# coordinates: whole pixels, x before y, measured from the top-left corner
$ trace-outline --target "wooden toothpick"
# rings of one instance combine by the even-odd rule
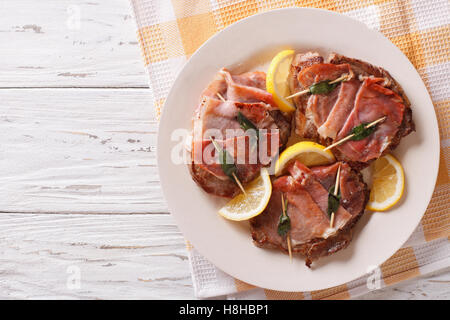
[[[310,93],[311,89],[310,90],[311,86],[309,88],[298,92],[289,96],[285,97],[285,99],[289,99],[294,97]],[[334,80],[329,82],[329,84],[333,84],[341,81],[345,81],[352,76],[349,74],[343,74],[342,76]]]
[[[351,75],[349,74],[343,74],[342,76],[328,83],[332,84],[342,81],[346,81],[348,77],[349,78]]]
[[[334,195],[336,198],[338,193],[339,187],[340,175],[341,165],[339,165],[338,169],[337,174],[334,191]],[[332,212],[330,220],[330,228],[333,228],[335,216],[335,212]]]
[[[325,148],[324,151],[328,150],[343,143],[344,142],[353,138],[356,134],[353,133],[338,141]],[[365,126],[365,129],[367,129],[383,121],[388,117],[385,116],[381,118],[374,121],[370,123]]]
[[[226,102],[225,98],[218,92],[216,94],[222,102]]]
[[[290,261],[292,264],[292,253],[291,240],[290,236],[289,231],[288,231],[286,239],[287,239],[288,252],[289,252]],[[281,194],[282,207],[283,215],[286,216],[286,211],[284,199],[283,194]]]
[[[232,175],[236,183],[239,187],[245,196],[247,196],[246,192],[240,181],[234,172],[233,171]]]
[[[289,96],[285,97],[285,99],[288,99],[293,98],[297,96],[300,96],[306,94],[310,92],[310,91],[309,87],[308,89],[303,90]]]

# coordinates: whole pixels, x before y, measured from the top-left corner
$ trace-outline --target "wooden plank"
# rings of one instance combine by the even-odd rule
[[[119,90],[99,89],[2,89],[2,106],[0,114],[0,212],[58,213],[152,213],[167,212],[167,207],[161,192],[156,164],[156,145],[157,123],[153,120],[153,111],[150,103],[150,91],[145,89],[123,89]]]
[[[0,87],[147,87],[147,79],[136,35],[136,27],[128,0],[91,1],[87,2],[67,0],[52,1],[14,0],[3,0],[0,5],[2,16],[0,20],[0,55],[2,59],[2,71],[0,75]]]
[[[170,215],[120,215],[6,214],[0,216],[0,299],[127,299],[193,299],[193,291],[187,254],[183,238]],[[449,269],[411,280],[358,297],[359,299],[450,299],[448,288],[450,281]]]
[[[193,291],[184,239],[175,225],[170,215],[72,215],[1,214],[0,222],[0,299],[18,298],[25,299],[179,299],[193,298]]]

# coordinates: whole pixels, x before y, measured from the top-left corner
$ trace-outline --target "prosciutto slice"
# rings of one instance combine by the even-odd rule
[[[320,127],[327,119],[330,112],[337,100],[340,90],[341,85],[340,85],[328,94],[320,95],[311,95],[308,101],[306,111],[306,116],[316,128]]]
[[[232,75],[227,69],[222,69],[216,75],[213,80],[203,92],[200,102],[194,113],[193,122],[192,141],[189,147],[191,157],[189,166],[192,177],[205,191],[219,196],[232,197],[240,192],[238,187],[229,177],[224,174],[214,147],[211,142],[211,137],[225,150],[232,156],[237,169],[236,174],[240,181],[245,184],[258,176],[261,167],[270,164],[270,159],[287,140],[290,130],[290,126],[274,103],[271,94],[265,91],[265,72],[250,72],[239,75]],[[258,142],[251,141],[249,131],[244,132],[237,118],[239,113],[245,116],[259,131]]]
[[[227,151],[237,169],[236,174],[242,183],[248,183],[259,174],[260,168],[270,163],[270,159],[278,152],[278,147],[272,148],[272,142],[278,143],[279,139],[279,135],[277,131],[265,132],[260,134],[257,141],[254,136],[244,135],[224,140],[216,140],[216,142],[222,149]],[[218,157],[218,153],[211,140],[204,140],[198,144],[202,149],[201,155],[202,159],[198,164],[200,167],[221,180],[225,180],[230,179],[222,170]]]
[[[305,89],[315,83],[326,80],[334,80],[338,78],[344,74],[351,74],[351,70],[349,64],[342,64],[318,63],[320,64],[315,64],[301,71],[298,75],[298,81]]]
[[[351,72],[349,65],[345,64],[338,65],[323,63],[321,64],[316,64],[302,71],[298,76],[298,80],[304,87],[308,87],[316,83],[326,80],[334,80],[340,77],[344,74],[350,74]],[[326,120],[333,106],[338,98],[342,85],[338,85],[334,90],[327,94],[318,94],[310,96],[307,105],[306,112],[306,117],[311,120],[316,128],[320,127]]]
[[[337,100],[341,89],[340,83],[334,90],[327,94],[309,95],[306,103],[306,107],[304,107],[305,127],[302,131],[308,134],[305,137],[314,139],[318,136],[317,129],[319,127],[326,121],[329,114]],[[326,80],[334,80],[340,77],[344,74],[352,74],[351,70],[348,64],[340,64],[340,65],[325,63],[316,63],[304,69],[297,74],[297,80],[300,88],[307,88],[316,83]]]
[[[337,147],[341,153],[345,154],[346,158],[352,161],[366,162],[373,159],[379,158],[393,140],[403,121],[403,117],[405,110],[405,106],[401,97],[393,91],[380,85],[385,80],[381,78],[369,78],[365,79],[355,99],[355,106],[349,116],[336,138],[338,140],[343,138],[350,134],[352,129],[362,124],[367,124],[383,117],[387,116],[386,120],[377,126],[376,131],[364,139],[357,141],[348,141]]]
[[[287,212],[291,220],[291,238],[294,246],[304,243],[311,239],[323,237],[328,229],[330,222],[313,197],[304,186],[296,181],[292,184],[296,187],[290,192],[286,192],[286,198],[288,202]],[[276,185],[280,184],[284,180],[280,180]]]
[[[296,245],[309,242],[308,240],[322,237],[329,225],[328,219],[318,205],[304,187],[295,179],[291,176],[282,176],[273,182],[271,199],[264,212],[251,220],[252,236],[257,246],[268,248],[279,248],[287,252],[287,245],[286,240],[277,233],[278,223],[282,211],[281,194],[288,202],[287,210],[291,221],[291,236],[294,246],[293,250],[296,251]]]
[[[322,57],[314,52],[296,54],[291,65],[289,80],[292,93],[305,89],[315,83],[325,80],[335,80],[345,73],[350,75],[351,79],[342,82],[331,91],[326,94],[308,94],[296,97],[294,101],[297,107],[294,120],[295,132],[301,137],[313,140],[324,145],[330,145],[347,136],[356,126],[369,123],[387,115],[387,119],[376,127],[376,131],[363,140],[357,141],[348,141],[333,149],[336,159],[348,162],[354,169],[361,169],[365,167],[371,162],[397,147],[402,138],[415,130],[410,103],[402,88],[386,70],[363,61],[332,53],[324,64]]]
[[[326,215],[328,222],[326,226],[326,232],[333,232],[333,230],[328,230],[330,223],[328,219],[327,211],[328,207],[328,200],[329,190],[333,184],[327,189],[324,186],[318,179],[314,172],[309,169],[298,161],[296,161],[288,170],[293,177],[303,185],[308,192],[324,214]],[[340,229],[352,216],[347,210],[340,206],[335,214],[334,228]],[[329,171],[328,176],[334,176],[334,181],[336,178],[336,173],[338,172]],[[321,235],[325,237],[325,233]]]
[[[264,102],[270,105],[277,109],[277,107],[273,99],[272,95],[265,90],[265,73],[261,72],[253,72],[244,74],[240,76],[232,76],[229,72],[222,70],[226,82],[228,86],[227,91],[225,94],[226,99],[235,101],[246,102]]]
[[[290,90],[292,94],[296,92],[302,91],[308,88],[298,81],[298,77],[301,72],[315,64],[319,64],[323,63],[323,58],[316,52],[308,52],[306,53],[300,53],[295,56],[291,64],[288,78],[288,82]],[[304,112],[308,98],[308,97],[303,95],[294,97],[293,100],[296,106],[300,111]]]
[[[289,174],[278,178],[273,182],[273,191],[269,204],[264,212],[251,220],[252,234],[255,245],[266,248],[278,248],[287,253],[287,242],[285,237],[281,237],[277,232],[279,218],[282,212],[281,195],[288,201],[287,212],[291,221],[290,235],[294,252],[298,253],[306,257],[306,264],[310,265],[312,261],[322,256],[331,254],[347,246],[351,239],[351,229],[364,211],[364,207],[368,197],[367,187],[362,180],[361,175],[353,171],[347,163],[341,162],[328,166],[308,168],[296,160],[288,168]],[[327,213],[328,203],[328,190],[335,182],[338,166],[341,166],[341,177],[340,181],[341,197],[341,204],[335,214],[334,228],[330,228],[330,221]]]
[[[250,103],[245,103],[234,101],[223,101],[206,97],[199,112],[198,118],[194,120],[194,136],[197,140],[201,137],[207,138],[211,136],[221,139],[228,138],[237,135],[242,135],[242,132],[232,133],[241,129],[240,125],[236,118],[239,112],[240,112],[259,128],[272,129],[277,129],[278,127],[269,112],[273,109],[269,105],[260,102]],[[207,134],[208,129],[211,134]],[[204,137],[206,133],[208,137]]]
[[[321,122],[317,121],[315,125],[318,125],[318,133],[324,138],[330,138],[335,139],[339,131],[340,131],[348,117],[354,106],[354,101],[358,90],[360,86],[360,82],[356,80],[352,79],[352,80],[341,83],[339,87],[339,92],[337,98],[332,106],[331,110],[328,114],[325,121]]]
[[[219,134],[225,137],[227,129],[233,129],[237,130],[240,129],[239,123],[236,121],[236,117],[239,111],[235,102],[231,101],[222,102],[221,100],[208,97],[205,97],[201,105],[197,119],[194,120],[194,137],[198,139],[202,138],[207,130],[215,130],[217,135]]]
[[[365,208],[365,198],[361,196],[361,192],[362,188],[360,176],[353,173],[350,166],[344,162],[338,162],[334,164],[326,166],[318,166],[311,168],[311,171],[320,182],[326,190],[330,190],[331,187],[335,185],[335,183],[338,167],[341,166],[340,183],[340,190],[342,201],[342,205],[346,208],[347,212],[354,216],[358,215]]]
[[[258,71],[244,73],[240,75],[232,75],[227,69],[223,68],[216,74],[214,79],[207,88],[203,91],[202,96],[210,97],[215,99],[219,99],[218,94],[227,100],[241,102],[263,102],[271,105],[275,108],[278,108],[274,102],[272,95],[265,90],[266,84],[266,73]]]

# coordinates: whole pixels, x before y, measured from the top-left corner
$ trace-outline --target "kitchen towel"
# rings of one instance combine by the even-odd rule
[[[349,283],[323,290],[310,292],[281,292],[255,287],[225,274],[202,256],[187,242],[195,294],[199,299],[219,296],[231,299],[347,299],[393,284],[450,266],[450,211],[449,206],[450,176],[450,67],[449,37],[450,31],[449,1],[445,0],[351,0],[332,1],[324,0],[278,0],[266,1],[244,0],[239,1],[225,0],[130,0],[137,24],[137,34],[149,80],[149,86],[157,119],[169,90],[177,74],[187,60],[203,42],[222,29],[243,18],[273,9],[287,7],[313,7],[336,11],[363,22],[370,28],[380,31],[402,50],[419,72],[431,95],[439,123],[441,150],[439,174],[432,199],[420,224],[405,245],[378,268],[368,271],[366,275]]]

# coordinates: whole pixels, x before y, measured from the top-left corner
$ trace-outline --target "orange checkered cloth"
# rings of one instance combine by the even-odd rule
[[[390,285],[450,266],[450,218],[449,199],[450,181],[449,176],[450,154],[450,61],[449,46],[450,16],[448,0],[290,0],[275,0],[269,1],[247,0],[236,1],[228,0],[131,0],[138,28],[137,33],[149,79],[149,84],[157,119],[175,76],[187,60],[202,43],[220,30],[245,17],[276,8],[297,6],[322,8],[339,12],[364,22],[371,28],[380,31],[402,50],[418,70],[432,97],[439,124],[441,144],[440,168],[434,194],[421,223],[404,246],[377,269],[358,279],[337,287],[311,292],[278,292],[254,287],[224,273],[204,258],[188,243],[188,249],[195,295],[200,298],[225,295],[229,298],[282,299],[345,299],[357,296],[373,289]],[[377,271],[382,281],[373,282]]]

